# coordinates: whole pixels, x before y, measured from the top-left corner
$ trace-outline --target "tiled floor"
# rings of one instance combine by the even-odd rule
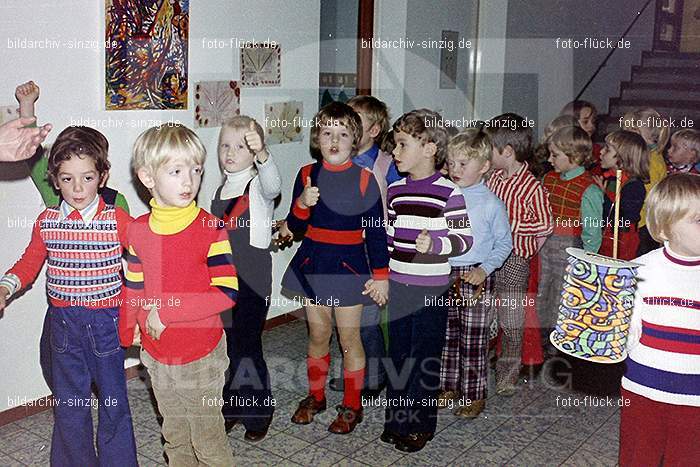
[[[296,426],[289,419],[306,386],[305,378],[306,330],[303,322],[296,321],[264,333],[265,352],[270,369],[276,405],[276,413],[267,438],[256,444],[244,442],[242,428],[236,427],[229,437],[237,465],[510,465],[525,465],[610,466],[617,464],[619,409],[606,404],[617,400],[595,399],[548,387],[539,379],[522,384],[518,393],[510,398],[490,396],[486,409],[480,418],[470,421],[457,418],[448,411],[441,411],[436,437],[420,452],[407,455],[378,440],[382,429],[383,411],[381,407],[366,407],[365,419],[352,434],[345,436],[331,434],[326,430],[334,415],[332,409],[322,413],[310,426]],[[51,411],[47,411],[0,428],[0,466],[48,465],[52,419]],[[141,466],[165,465],[156,415],[145,381],[134,379],[128,383],[131,409],[134,421],[139,459]],[[340,402],[341,394],[329,391],[329,408]],[[333,367],[338,370],[340,362],[335,348]]]

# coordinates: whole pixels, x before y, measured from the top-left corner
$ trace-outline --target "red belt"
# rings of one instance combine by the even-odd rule
[[[308,226],[305,236],[312,240],[323,243],[342,245],[352,245],[361,244],[363,241],[362,235],[364,230],[334,230],[321,228],[312,226]]]

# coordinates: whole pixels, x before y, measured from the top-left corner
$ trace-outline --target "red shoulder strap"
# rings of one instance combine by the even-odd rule
[[[374,174],[367,169],[362,169],[361,171],[360,184],[360,191],[362,196],[364,197],[369,181],[371,176]]]
[[[301,169],[302,184],[303,186],[306,182],[306,178],[311,176],[311,172],[314,164],[310,164],[305,166]]]

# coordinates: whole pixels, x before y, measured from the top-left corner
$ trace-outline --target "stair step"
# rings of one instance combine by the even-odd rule
[[[643,52],[642,57],[642,67],[666,67],[691,68],[700,69],[700,54],[669,53],[657,52]]]
[[[672,108],[692,113],[696,112],[700,113],[700,102],[685,99],[681,100],[667,99],[656,99],[652,100],[644,99],[630,99],[610,98],[609,103],[610,107],[618,106],[633,107],[641,107],[643,106],[655,108]]]
[[[678,89],[665,89],[655,84],[654,87],[648,88],[641,88],[635,87],[627,88],[623,88],[621,92],[621,98],[624,100],[661,100],[665,99],[670,100],[690,100],[700,102],[700,89],[693,91]]]
[[[696,84],[698,81],[698,70],[693,68],[681,67],[650,67],[632,66],[631,81],[635,83],[658,83],[661,87],[671,83]]]

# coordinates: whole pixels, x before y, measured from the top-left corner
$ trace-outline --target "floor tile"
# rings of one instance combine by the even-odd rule
[[[286,458],[297,452],[310,446],[311,444],[301,439],[283,432],[270,436],[268,436],[260,442],[256,443],[255,447],[271,452],[284,458]]]
[[[310,446],[310,447],[299,452],[289,457],[290,460],[305,465],[311,465],[320,467],[325,466],[332,466],[346,457],[344,455],[328,450],[319,446]]]

